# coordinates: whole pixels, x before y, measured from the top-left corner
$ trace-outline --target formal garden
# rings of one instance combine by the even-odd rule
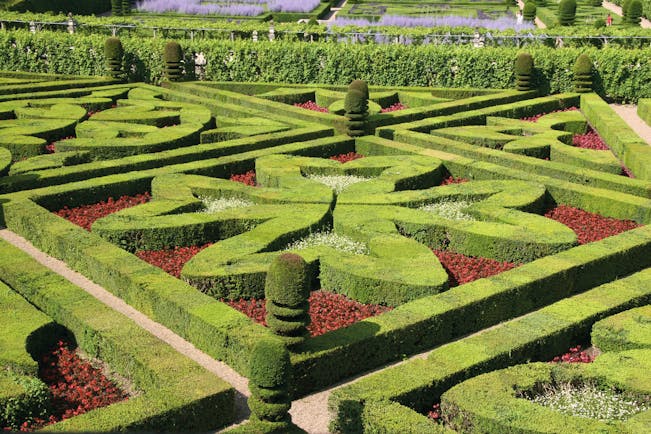
[[[645,433],[651,430],[651,132],[651,3],[629,0],[620,5],[592,0],[481,1],[82,0],[11,0],[0,2],[0,382],[0,427],[5,431],[146,431],[272,433]]]

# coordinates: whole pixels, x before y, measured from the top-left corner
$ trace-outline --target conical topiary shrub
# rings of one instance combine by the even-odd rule
[[[294,348],[300,345],[309,335],[307,328],[310,322],[308,298],[310,294],[310,278],[307,264],[301,256],[289,253],[283,253],[273,261],[268,271],[265,284],[266,307],[267,311],[266,320],[267,324],[272,331],[283,339],[288,348]]]
[[[542,7],[546,6],[547,1],[545,0],[534,0],[537,7],[538,6]]]
[[[122,0],[111,0],[111,9],[112,15],[117,16],[123,15],[122,14]]]
[[[570,26],[574,24],[576,16],[576,0],[562,0],[559,4],[558,12],[558,16],[559,24],[565,26]]]
[[[574,78],[574,88],[575,92],[584,93],[592,91],[592,60],[585,54],[581,54],[577,59],[573,68]]]
[[[170,81],[178,81],[181,79],[183,71],[182,66],[183,52],[179,43],[175,41],[170,41],[166,43],[164,51],[165,73],[166,78]]]
[[[533,75],[533,58],[531,54],[527,52],[519,52],[516,58],[514,67],[516,79],[516,89],[520,91],[528,91],[532,89]]]
[[[643,14],[643,6],[640,0],[631,0],[627,6],[628,6],[624,15],[624,20],[625,24],[632,26],[640,26],[642,14]]]
[[[368,86],[366,82],[362,80],[354,80],[349,86],[344,102],[345,116],[347,118],[346,127],[346,133],[352,137],[358,137],[367,134],[368,104],[369,95]]]
[[[268,338],[258,341],[253,347],[249,363],[249,388],[251,395],[248,400],[248,405],[251,411],[250,419],[253,424],[262,423],[266,425],[264,432],[287,432],[292,426],[289,410],[291,406],[291,400],[289,394],[289,384],[291,373],[291,366],[289,354],[282,342]]]
[[[526,2],[523,8],[523,20],[525,21],[532,22],[534,21],[536,17],[537,9],[536,5],[533,1],[529,1],[527,2]]]
[[[131,13],[131,9],[132,5],[131,4],[131,0],[122,0],[121,4],[122,12],[123,15],[127,15]]]
[[[118,79],[123,79],[125,75],[123,69],[123,63],[124,51],[120,39],[115,37],[110,37],[106,39],[104,47],[104,53],[106,61],[106,69],[109,76]]]

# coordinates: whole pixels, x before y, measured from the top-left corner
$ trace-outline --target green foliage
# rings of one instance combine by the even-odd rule
[[[111,0],[59,0],[55,1],[49,0],[15,0],[10,2],[10,10],[24,12],[28,11],[35,12],[46,12],[53,13],[62,12],[66,13],[70,12],[76,15],[84,15],[99,14],[111,10]]]
[[[291,376],[291,366],[289,354],[282,342],[276,340],[262,339],[254,346],[251,353],[249,375],[251,396],[247,401],[254,420],[270,422],[290,422],[291,420],[288,412],[291,406],[288,387]]]
[[[547,2],[547,0],[534,0],[534,1],[537,7],[538,6],[542,7],[546,6]]]
[[[106,39],[104,47],[104,53],[106,60],[106,65],[109,76],[120,79],[125,76],[123,69],[124,50],[121,42],[119,38],[111,37]]]
[[[536,4],[534,1],[528,1],[524,4],[523,11],[523,20],[531,22],[535,21],[537,9]]]
[[[131,14],[132,1],[130,0],[122,0],[121,5],[121,12],[123,15],[127,15]]]
[[[602,18],[597,18],[594,23],[594,27],[597,29],[602,29],[606,27],[607,25],[606,20]]]
[[[651,349],[651,305],[644,306],[625,311],[620,313],[606,318],[594,324],[592,328],[592,344],[597,347],[602,351],[623,351],[633,349]]]
[[[183,52],[179,43],[175,41],[168,41],[165,46],[164,50],[165,74],[166,78],[171,81],[177,81],[181,79],[183,72],[182,62],[183,58]]]
[[[580,93],[591,92],[592,90],[592,68],[593,64],[589,56],[585,54],[581,54],[577,59],[573,69],[575,91]]]
[[[533,62],[533,58],[531,54],[527,52],[519,52],[516,58],[514,67],[516,79],[516,89],[520,91],[528,91],[532,89],[533,75],[533,70],[534,66]]]
[[[369,91],[367,82],[363,80],[354,80],[349,84],[348,89],[348,91],[355,90],[359,91],[363,96],[365,99],[369,99]]]
[[[590,0],[590,2],[591,6],[598,7],[602,6],[603,0]]]
[[[561,0],[558,7],[558,16],[559,24],[563,26],[569,26],[574,25],[576,14],[576,9],[577,7],[576,0]]]
[[[631,0],[628,4],[627,10],[624,14],[624,22],[629,25],[634,26],[639,26],[641,21],[641,17],[643,13],[643,6],[641,0]]]
[[[114,311],[72,283],[37,262],[27,254],[4,241],[0,241],[0,274],[5,282],[27,300],[72,332],[79,347],[92,357],[101,357],[114,371],[128,378],[141,393],[122,403],[95,410],[79,417],[68,419],[57,424],[56,428],[66,432],[128,431],[147,431],[176,430],[209,431],[232,422],[234,415],[232,387],[138,326],[128,318]],[[82,250],[86,244],[81,240],[77,245]],[[0,396],[4,389],[0,385]]]
[[[289,347],[299,346],[309,334],[306,328],[310,321],[308,313],[309,306],[307,301],[310,293],[311,276],[308,269],[308,265],[302,257],[296,254],[284,253],[279,256],[272,262],[266,277],[265,292],[267,311],[266,321],[269,327],[274,333],[280,336]]]
[[[111,11],[113,15],[118,16],[122,15],[122,0],[110,0],[111,2]]]
[[[11,371],[0,365],[0,426],[12,428],[14,430],[18,431],[23,421],[28,421],[36,419],[34,418],[46,419],[51,412],[51,394],[48,386],[39,379],[31,376],[21,375]]]

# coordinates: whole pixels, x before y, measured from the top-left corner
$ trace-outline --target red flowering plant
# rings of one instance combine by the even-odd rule
[[[571,107],[552,111],[548,113],[545,112],[537,114],[532,116],[526,117],[521,118],[520,120],[532,122],[536,122],[542,117],[548,114],[561,112],[572,111],[578,110],[578,108],[573,106]]]
[[[39,361],[39,377],[48,387],[52,395],[52,412],[46,420],[38,418],[22,423],[19,431],[31,431],[108,405],[128,399],[128,394],[121,389],[104,375],[101,370],[95,367],[89,362],[80,358],[67,342],[59,341],[53,350],[43,355]],[[3,430],[9,430],[6,426]]]
[[[111,196],[105,201],[98,202],[98,203],[71,208],[65,207],[54,213],[89,231],[91,230],[91,226],[96,220],[121,210],[148,202],[151,198],[150,193],[146,192],[132,196],[122,196],[115,201]]]
[[[164,271],[173,276],[179,278],[183,267],[189,260],[202,250],[213,244],[208,243],[201,246],[179,247],[178,246],[171,249],[155,250],[142,250],[136,252],[136,256],[152,265],[159,267]]]
[[[381,113],[386,113],[403,110],[408,108],[408,106],[398,102],[399,103],[395,103],[388,107],[384,108],[381,109]]]
[[[623,220],[605,217],[576,208],[564,205],[561,205],[546,211],[545,216],[564,224],[573,230],[577,235],[579,244],[584,244],[602,239],[611,236],[639,227],[639,224],[631,220]]]
[[[230,180],[232,181],[244,183],[246,185],[252,186],[256,186],[256,174],[254,170],[251,170],[241,174],[235,174],[231,175]]]
[[[345,163],[358,159],[364,158],[364,155],[356,153],[357,152],[348,152],[350,153],[340,154],[329,157],[329,159],[337,161],[341,163]]]
[[[348,326],[364,319],[389,311],[391,307],[369,304],[362,304],[343,295],[321,290],[312,292],[308,300],[311,323],[308,327],[311,336],[318,336],[333,330]],[[265,318],[266,312],[265,299],[241,299],[234,301],[224,301],[237,310],[243,313],[256,322],[266,326]]]
[[[328,113],[329,112],[328,108],[317,105],[314,101],[308,101],[304,103],[298,103],[292,104],[296,107],[299,107],[305,109],[324,113]]]
[[[594,361],[595,357],[593,353],[588,350],[582,350],[581,345],[576,345],[575,347],[571,347],[567,352],[559,356],[555,356],[551,361],[553,363],[590,363]]]

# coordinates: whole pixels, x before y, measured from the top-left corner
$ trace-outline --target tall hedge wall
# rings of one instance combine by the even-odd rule
[[[206,75],[207,80],[232,81],[345,84],[354,79],[363,79],[374,85],[406,86],[510,88],[514,86],[513,62],[517,53],[517,48],[501,47],[488,47],[477,49],[471,47],[430,45],[418,46],[312,43],[231,41],[213,40],[182,40],[181,44],[186,54],[186,64],[191,64],[192,52],[203,52],[207,60]],[[630,101],[651,96],[651,88],[647,84],[651,79],[651,48],[625,50],[613,48],[592,49],[531,47],[536,69],[534,78],[545,92],[569,92],[572,87],[572,65],[581,53],[587,53],[595,64],[595,90],[604,97]],[[103,37],[43,32],[32,34],[26,31],[10,31],[0,34],[0,45],[9,48],[0,52],[0,69],[69,74],[100,75],[104,72]],[[162,55],[164,39],[121,38],[124,47],[126,67],[131,81],[159,82],[163,71]],[[193,68],[187,68],[192,79]]]

